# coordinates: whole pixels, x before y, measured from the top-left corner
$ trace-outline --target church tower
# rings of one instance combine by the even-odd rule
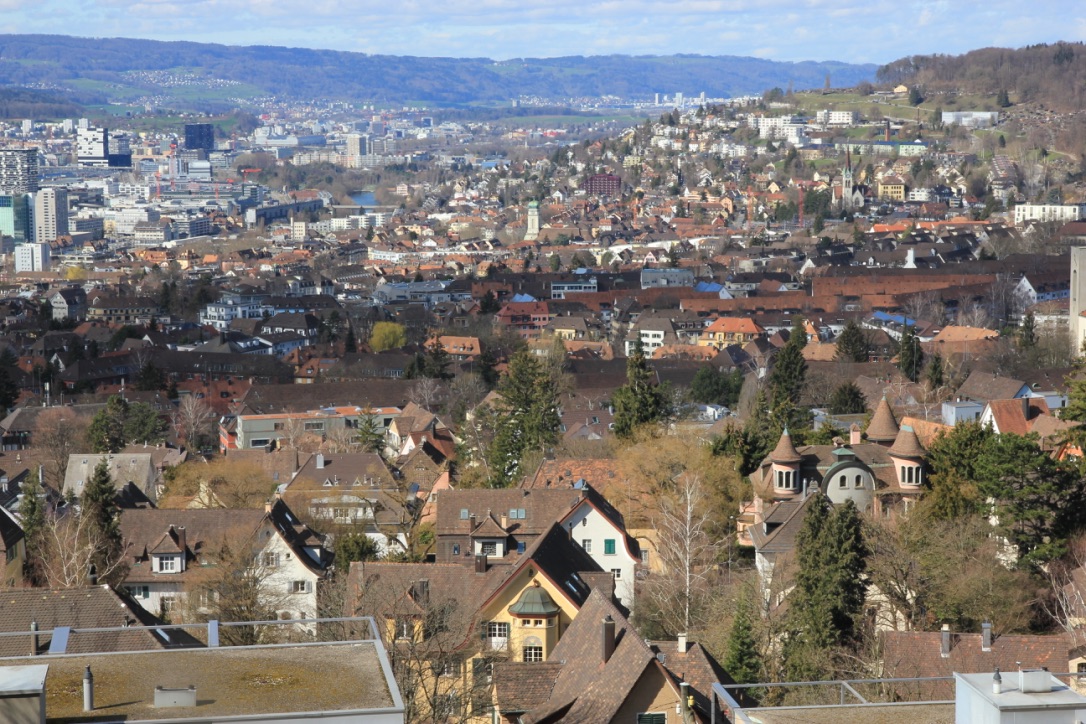
[[[533,241],[538,238],[540,230],[539,203],[533,200],[528,205],[528,211],[526,227],[525,241]]]
[[[853,205],[853,176],[851,163],[850,150],[846,148],[846,164],[842,174],[841,187],[841,203],[842,209],[851,210]]]

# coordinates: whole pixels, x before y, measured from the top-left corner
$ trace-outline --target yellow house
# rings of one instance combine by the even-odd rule
[[[480,554],[468,559],[471,563],[352,563],[348,579],[346,611],[350,615],[371,615],[384,624],[382,633],[411,720],[442,719],[490,721],[492,714],[492,670],[499,662],[546,663],[560,640],[594,589],[609,600],[614,596],[614,580],[556,523],[527,549],[492,559]]]
[[[880,199],[902,202],[906,200],[906,187],[905,183],[901,178],[894,176],[887,176],[878,182],[878,195]]]
[[[494,665],[493,703],[496,721],[514,724],[523,720],[629,724],[698,724],[725,720],[720,711],[712,712],[711,688],[713,683],[733,683],[700,645],[688,643],[684,634],[675,642],[644,641],[618,608],[599,591],[594,591],[556,647],[552,663],[499,662]]]
[[[719,317],[708,327],[699,334],[697,344],[701,346],[707,346],[720,349],[733,344],[743,345],[757,338],[765,335],[765,330],[750,318],[742,317]]]

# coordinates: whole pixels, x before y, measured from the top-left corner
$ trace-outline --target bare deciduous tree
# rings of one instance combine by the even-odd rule
[[[658,554],[665,573],[651,576],[646,587],[656,600],[661,613],[667,620],[661,622],[667,631],[674,633],[688,632],[699,624],[713,563],[720,549],[720,542],[710,536],[711,519],[705,493],[699,476],[684,473],[677,479],[674,490],[663,499],[655,521]]]
[[[81,515],[73,510],[64,514],[50,513],[40,533],[40,555],[37,560],[38,576],[45,586],[51,588],[74,588],[89,585],[92,565],[98,565],[94,572],[98,580],[120,580],[124,578],[126,563],[123,551],[117,556],[103,560],[98,554],[110,545],[89,515]]]
[[[212,436],[212,426],[215,420],[215,412],[208,404],[192,395],[186,395],[180,402],[173,415],[173,424],[179,438],[183,440],[189,446],[201,446],[206,440]]]
[[[89,449],[86,439],[86,431],[90,422],[89,418],[77,414],[69,408],[59,407],[42,411],[38,417],[38,427],[34,434],[32,445],[42,451],[42,462],[46,478],[42,482],[58,490],[62,489],[68,462],[70,456]]]

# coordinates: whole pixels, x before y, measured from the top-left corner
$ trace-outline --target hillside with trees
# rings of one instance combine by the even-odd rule
[[[1040,44],[1017,49],[999,48],[983,48],[961,55],[918,55],[901,58],[879,68],[875,76],[879,83],[891,85],[904,84],[921,88],[924,92],[993,95],[1002,100],[1002,104],[1036,103],[1055,110],[1068,111],[1086,108],[1086,44],[1060,42],[1055,44]]]

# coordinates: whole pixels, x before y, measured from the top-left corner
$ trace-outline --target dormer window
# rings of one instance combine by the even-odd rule
[[[177,573],[181,571],[181,557],[179,553],[174,555],[157,555],[153,556],[153,572],[160,573]]]

